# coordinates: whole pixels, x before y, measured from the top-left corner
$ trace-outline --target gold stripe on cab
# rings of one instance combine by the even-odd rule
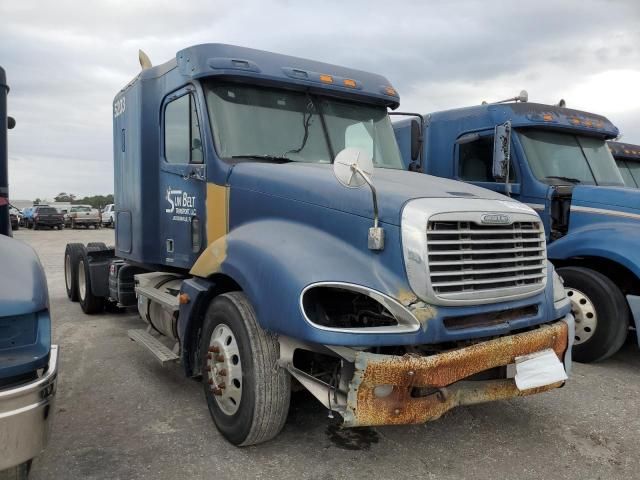
[[[191,274],[202,277],[207,277],[219,271],[220,266],[226,257],[226,236],[228,229],[229,186],[222,186],[212,183],[207,183],[206,211],[206,229],[208,246],[202,253],[193,266],[190,271]]]

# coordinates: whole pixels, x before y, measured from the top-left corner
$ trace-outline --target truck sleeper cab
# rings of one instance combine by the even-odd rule
[[[57,381],[58,346],[51,344],[51,323],[46,279],[44,270],[34,250],[26,244],[12,238],[9,216],[7,162],[7,127],[13,128],[15,121],[7,115],[6,97],[9,90],[4,69],[0,67],[0,306],[0,479],[23,480],[27,478],[32,461],[46,446],[50,424],[53,416]]]
[[[163,364],[180,360],[188,377],[201,378],[209,410],[216,426],[231,443],[244,446],[269,440],[281,430],[287,415],[292,380],[308,389],[327,409],[339,413],[347,426],[419,423],[436,418],[455,406],[537,393],[561,386],[569,369],[573,322],[565,292],[548,261],[541,222],[533,209],[491,191],[459,183],[405,172],[386,110],[399,105],[399,97],[387,79],[377,75],[319,62],[229,45],[207,44],[183,49],[168,63],[154,67],[141,53],[142,72],[114,99],[115,246],[68,244],[64,259],[68,297],[79,301],[86,314],[100,312],[106,303],[137,307],[149,329],[129,331],[130,337],[150,349]],[[533,382],[522,371],[525,364],[553,372],[540,382]]]
[[[640,146],[623,143],[620,142],[608,141],[608,145],[619,169],[625,185],[630,188],[640,188]]]
[[[630,325],[636,328],[640,317],[640,252],[637,247],[640,236],[640,191],[624,188],[623,180],[605,141],[618,136],[618,130],[606,117],[558,106],[524,102],[482,105],[428,114],[417,120],[406,118],[395,123],[394,128],[406,166],[418,162],[425,173],[464,181],[510,195],[535,209],[540,215],[545,227],[549,257],[564,280],[576,322],[574,360],[585,362],[602,360],[617,352],[626,339]],[[494,167],[497,153],[501,150],[497,143],[509,146],[509,179],[495,177]],[[511,133],[500,138],[494,135],[497,129],[504,131],[508,127]]]

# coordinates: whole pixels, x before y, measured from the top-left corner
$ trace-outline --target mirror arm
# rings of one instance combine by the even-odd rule
[[[370,181],[367,176],[357,165],[353,164],[351,167],[353,171],[361,175],[361,176],[367,184],[371,190],[372,194],[373,205],[374,211],[374,228],[378,228],[379,224],[379,218],[378,209],[377,196],[376,189]]]

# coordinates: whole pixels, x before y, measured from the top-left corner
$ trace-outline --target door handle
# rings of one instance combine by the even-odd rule
[[[187,175],[183,175],[182,179],[186,180],[190,179],[204,181],[206,177],[202,176],[198,170],[191,170]]]

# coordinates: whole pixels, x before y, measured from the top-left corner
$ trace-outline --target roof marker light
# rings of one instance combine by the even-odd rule
[[[543,115],[543,120],[546,121],[552,121],[553,119],[553,115],[549,113]]]
[[[333,77],[330,75],[325,74],[321,74],[320,77],[319,76],[321,82],[326,83],[333,83]]]
[[[396,91],[393,87],[389,86],[386,86],[384,90],[387,95],[393,96],[397,96],[397,92]]]
[[[357,85],[355,80],[351,79],[344,79],[343,82],[344,86],[352,88],[356,88]]]

